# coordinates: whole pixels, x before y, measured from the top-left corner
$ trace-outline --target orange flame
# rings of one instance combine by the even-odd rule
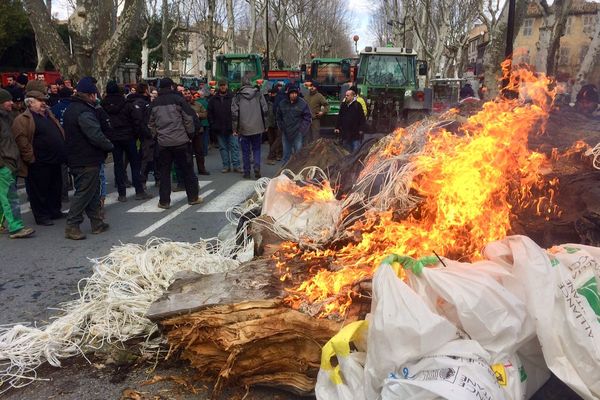
[[[283,273],[283,279],[294,279],[286,268],[287,261],[295,257],[304,262],[308,270],[319,269],[314,276],[289,289],[290,296],[285,300],[294,308],[316,304],[320,307],[320,315],[343,314],[351,303],[356,283],[369,278],[384,257],[392,253],[418,257],[435,253],[456,259],[475,260],[481,257],[480,251],[486,243],[503,238],[507,235],[516,212],[528,209],[547,219],[559,211],[554,203],[557,181],[545,182],[539,171],[549,162],[544,155],[527,150],[528,134],[544,128],[555,94],[549,78],[543,75],[538,76],[528,69],[522,69],[511,73],[508,89],[518,92],[519,98],[500,98],[484,104],[482,110],[469,118],[457,135],[442,129],[430,135],[424,150],[412,159],[418,173],[412,183],[412,188],[422,199],[419,206],[401,220],[391,210],[383,213],[368,213],[363,220],[357,222],[350,228],[358,239],[337,249],[301,252],[296,245],[281,250],[279,266]],[[398,147],[403,130],[398,130],[383,154],[389,156],[401,154],[403,149]],[[338,270],[323,269],[324,264]],[[365,168],[373,168],[367,161]]]

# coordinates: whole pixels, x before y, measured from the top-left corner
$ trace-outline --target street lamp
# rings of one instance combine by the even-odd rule
[[[359,40],[359,36],[358,35],[354,35],[353,38],[355,48],[355,52],[358,57],[359,53],[357,46]]]

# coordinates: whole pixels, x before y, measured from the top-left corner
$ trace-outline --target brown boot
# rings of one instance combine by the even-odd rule
[[[92,234],[99,234],[104,232],[108,230],[110,225],[100,220],[97,221],[92,221]]]
[[[65,229],[65,238],[73,240],[81,240],[86,239],[86,235],[82,233],[78,225],[67,225]]]

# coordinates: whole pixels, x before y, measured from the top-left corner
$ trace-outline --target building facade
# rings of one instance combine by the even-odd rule
[[[565,28],[565,33],[560,42],[560,47],[557,54],[556,79],[562,82],[568,82],[574,79],[587,52],[596,26],[600,23],[599,19],[600,3],[586,2],[579,0],[574,0]],[[514,47],[514,60],[532,65],[538,70],[542,69],[541,63],[546,61],[537,59],[537,46],[540,35],[540,28],[544,22],[541,12],[535,5],[531,4],[528,8],[526,16],[515,40]],[[595,67],[586,81],[599,85],[600,81],[600,63],[596,63]]]

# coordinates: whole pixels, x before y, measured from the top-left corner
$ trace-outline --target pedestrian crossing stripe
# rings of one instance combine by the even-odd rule
[[[158,207],[158,196],[155,197],[127,211],[129,213],[158,213],[167,211]],[[179,192],[172,192],[170,196],[171,200],[171,205],[187,198],[187,195],[185,191],[181,191]],[[208,185],[213,181],[199,181],[199,188],[202,189]]]
[[[212,212],[224,212],[243,201],[254,192],[255,182],[256,181],[245,180],[237,182],[218,196],[200,208],[197,212],[209,213]]]
[[[182,213],[191,207],[188,203],[183,205],[156,222],[147,228],[135,235],[137,237],[143,237],[147,236],[162,226]],[[200,197],[207,197],[215,191],[212,189],[200,194]]]

